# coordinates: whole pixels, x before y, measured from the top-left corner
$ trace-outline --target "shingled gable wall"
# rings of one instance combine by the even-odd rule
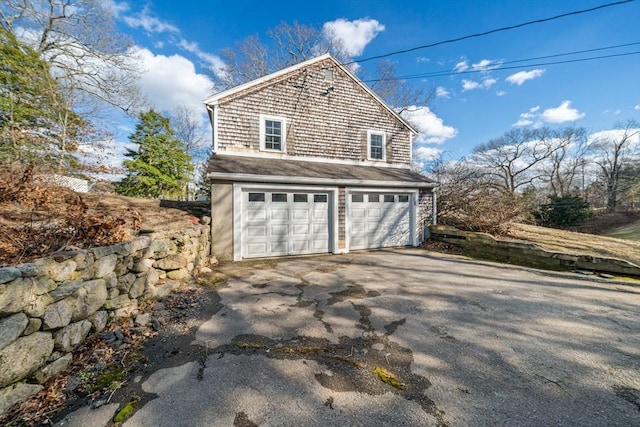
[[[409,165],[411,160],[411,134],[408,128],[329,58],[249,88],[221,99],[218,104],[217,150],[230,151],[259,152],[260,114],[285,117],[287,121],[286,154],[296,156],[324,157],[334,159],[367,160],[367,130],[382,131],[386,132],[386,162],[391,163]],[[333,71],[333,82],[326,81],[325,74],[326,69]]]

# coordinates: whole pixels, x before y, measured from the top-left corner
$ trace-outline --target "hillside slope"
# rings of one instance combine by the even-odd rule
[[[640,266],[640,241],[626,240],[615,238],[548,228],[524,224],[513,224],[509,232],[506,237],[513,239],[533,242],[546,249],[556,251],[571,253],[583,253],[592,255],[618,258],[627,260]]]

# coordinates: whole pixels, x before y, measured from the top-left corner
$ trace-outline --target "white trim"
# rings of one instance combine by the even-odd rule
[[[371,130],[367,130],[367,160],[378,163],[382,162],[386,162],[386,133],[383,131]],[[382,159],[372,158],[371,150],[372,152],[371,139],[372,135],[380,135],[382,138]]]
[[[269,184],[255,183],[233,183],[233,233],[234,237],[233,246],[233,257],[234,261],[242,261],[242,212],[243,192],[254,190],[260,190],[264,191],[273,190],[277,190],[285,192],[305,192],[320,193],[324,192],[328,193],[329,213],[329,252],[334,254],[343,253],[338,248],[338,187],[330,186],[279,185],[275,184]]]
[[[260,151],[279,153],[285,153],[286,151],[287,118],[286,117],[261,114],[259,115],[260,123]],[[270,149],[266,148],[265,144],[266,128],[266,122],[267,120],[281,123],[281,145],[280,149]]]
[[[417,130],[403,118],[355,75],[346,67],[344,66],[335,58],[328,53],[297,64],[235,87],[212,95],[204,99],[203,103],[209,105],[217,105],[221,99],[252,87],[261,85],[261,84],[270,80],[274,80],[287,74],[329,58],[338,67],[378,102],[395,117],[409,129],[411,133],[418,135]]]
[[[402,188],[407,186],[401,186],[394,189],[384,188],[345,188],[345,234],[346,252],[349,252],[351,244],[350,239],[350,197],[351,193],[382,193],[405,194],[411,195],[410,196],[409,204],[410,202],[410,227],[411,245],[415,247],[419,245],[419,240],[416,234],[417,230],[418,230],[416,222],[417,214],[417,206],[419,198],[419,190],[416,189]]]
[[[418,182],[406,181],[384,181],[351,179],[337,179],[287,176],[272,175],[239,174],[217,173],[209,173],[207,177],[214,180],[250,182],[258,182],[287,184],[293,181],[305,185],[329,185],[352,186],[363,186],[399,188],[432,188],[438,185],[435,183]]]
[[[402,169],[411,169],[411,165],[404,163],[391,163],[378,161],[341,159],[324,158],[304,156],[292,155],[270,151],[265,152],[247,151],[228,151],[225,150],[215,153],[220,156],[235,156],[242,157],[265,158],[271,159],[290,160],[310,162],[362,166],[388,167]]]
[[[238,183],[233,183],[233,235],[233,260],[238,261],[242,259],[242,191],[243,185]]]

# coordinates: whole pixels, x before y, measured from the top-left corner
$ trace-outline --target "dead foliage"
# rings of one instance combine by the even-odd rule
[[[80,195],[68,189],[38,181],[32,165],[18,170],[6,170],[0,173],[0,265],[14,264],[26,261],[64,250],[83,249],[97,246],[110,245],[129,239],[134,231],[140,228],[141,220],[140,214],[134,210],[109,214],[99,213],[89,207]]]

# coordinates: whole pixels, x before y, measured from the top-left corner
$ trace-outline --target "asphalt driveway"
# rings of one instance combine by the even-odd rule
[[[222,269],[229,279],[217,289],[221,305],[198,329],[192,344],[204,357],[151,373],[140,380],[142,389],[149,397],[124,426],[313,426],[432,425],[469,426],[496,425],[523,426],[621,426],[640,425],[640,287],[622,282],[598,281],[567,274],[552,274],[409,249],[230,264]]]

